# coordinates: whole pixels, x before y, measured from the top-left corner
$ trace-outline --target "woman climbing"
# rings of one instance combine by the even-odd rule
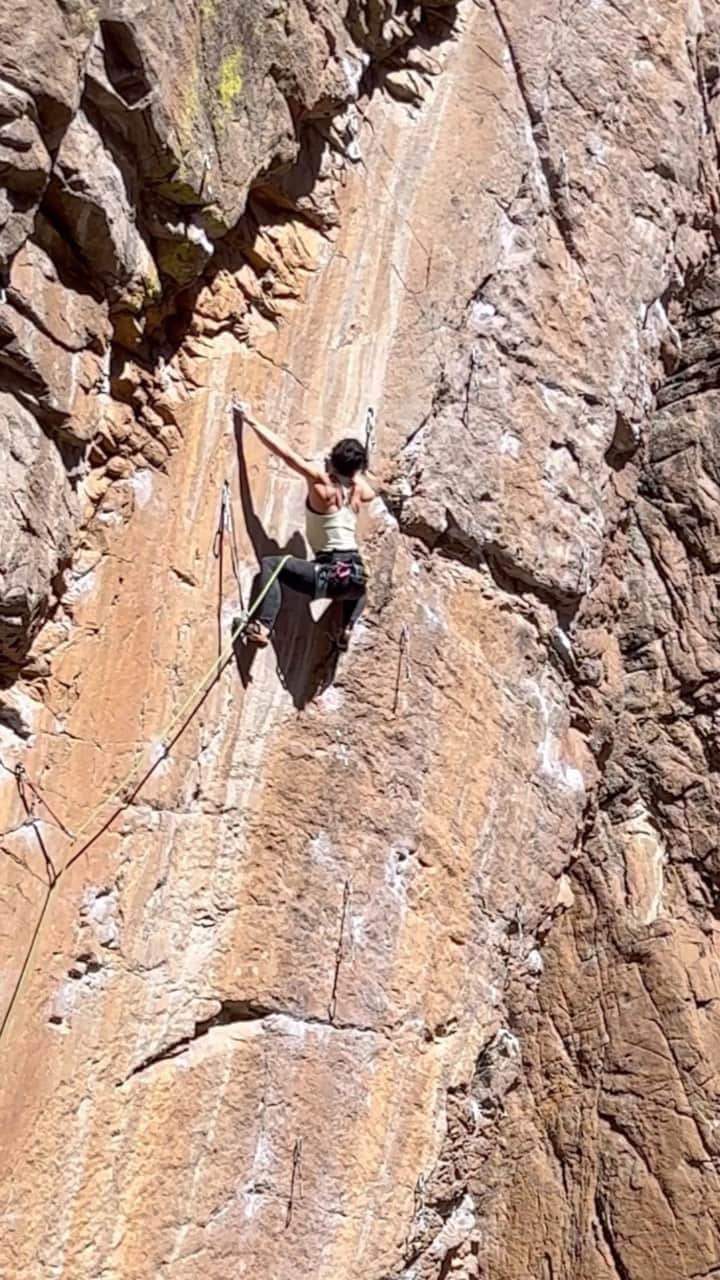
[[[374,492],[364,475],[367,464],[367,449],[355,438],[343,438],[332,449],[323,467],[302,458],[270,429],[256,420],[244,407],[236,410],[267,448],[305,479],[307,486],[305,510],[307,540],[314,554],[314,561],[291,556],[268,588],[257,617],[250,622],[246,630],[247,639],[258,646],[266,646],[282,603],[281,584],[312,598],[328,597],[342,600],[342,629],[337,639],[338,648],[346,651],[352,630],[365,605],[365,571],[357,544],[356,525],[361,506],[374,498]],[[283,556],[265,556],[261,563],[258,591],[263,592]]]

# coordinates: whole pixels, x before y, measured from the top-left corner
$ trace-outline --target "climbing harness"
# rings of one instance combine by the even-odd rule
[[[326,597],[330,599],[344,598],[345,599],[356,598],[363,594],[366,588],[366,575],[360,558],[356,556],[344,561],[315,561],[315,599]]]
[[[22,989],[53,894],[65,873],[98,839],[133,799],[161,762],[166,759],[175,743],[202,705],[217,680],[233,657],[236,645],[246,627],[291,556],[287,555],[281,559],[263,588],[247,610],[241,610],[232,627],[230,640],[197,682],[157,739],[144,745],[136,755],[130,768],[123,780],[105,795],[74,834],[62,823],[58,823],[70,839],[59,868],[55,868],[44,845],[36,821],[32,821],[48,868],[46,892],[20,971],[0,1024],[0,1040],[5,1031]],[[25,785],[30,786],[35,794],[36,788],[28,780],[23,765],[11,770],[3,764],[5,771],[14,774],[22,801]],[[103,810],[116,801],[118,805],[93,834],[83,839]],[[46,801],[42,800],[48,812],[52,813]],[[145,772],[141,774],[142,762],[146,763]],[[153,753],[152,759],[147,758],[151,749]]]
[[[290,558],[288,554],[281,558],[261,591],[246,610],[243,604],[230,486],[226,479],[223,485],[219,521],[212,550],[222,566],[223,545],[226,534],[230,543],[233,571],[239,594],[240,612],[233,624],[230,639],[190,691],[156,740],[144,744],[136,754],[125,777],[104,796],[74,833],[59,819],[20,764],[11,770],[1,761],[2,767],[14,776],[27,821],[33,827],[45,860],[48,876],[45,895],[15,984],[0,1024],[0,1040],[4,1034],[23,987],[53,895],[65,872],[88,851],[138,793],[161,762],[167,758],[174,745],[197,713],[232,657],[250,621]],[[360,558],[319,567],[327,570],[328,585],[335,593],[347,595],[354,590],[364,589],[365,581]],[[35,800],[43,806],[68,838],[68,845],[58,868],[53,864],[42,838],[34,808]],[[339,945],[331,1003],[333,1018],[339,969],[343,952],[343,937],[350,890],[347,881],[344,888]],[[291,1217],[295,1182],[299,1172],[301,1145],[299,1139],[293,1159],[293,1174],[288,1212]],[[366,448],[372,448],[374,428],[374,410],[369,409],[366,420]],[[111,805],[115,806],[93,834],[88,834],[101,814]],[[243,411],[241,406],[233,404],[233,411]]]

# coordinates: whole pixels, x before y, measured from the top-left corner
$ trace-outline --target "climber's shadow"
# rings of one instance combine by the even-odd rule
[[[271,641],[276,657],[279,678],[292,697],[295,706],[300,709],[331,684],[337,667],[338,651],[332,639],[337,625],[336,606],[332,607],[317,624],[313,622],[307,598],[283,586],[283,606],[273,631]],[[302,557],[308,555],[304,540],[300,532],[295,532],[284,547],[268,536],[254,508],[244,453],[241,418],[235,414],[234,427],[237,456],[240,495],[245,525],[259,565],[264,557],[287,554]],[[239,639],[234,646],[236,663],[244,688],[250,683],[252,666],[257,651],[254,646]],[[258,592],[258,578],[253,583],[250,599],[254,601]]]

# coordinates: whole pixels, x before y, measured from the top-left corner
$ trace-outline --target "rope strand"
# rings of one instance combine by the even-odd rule
[[[136,756],[130,770],[123,780],[102,798],[70,840],[61,865],[50,882],[17,979],[0,1025],[1,1040],[22,990],[52,897],[65,872],[103,834],[145,783],[161,760],[165,759],[181,734],[192,720],[227,664],[231,660],[237,640],[260,605],[291,556],[286,555],[278,563],[266,584],[247,611],[242,612],[225,648],[213,662],[182,703],[156,741],[162,745],[163,753],[150,766],[129,797],[125,798],[96,833],[77,849],[78,843],[104,808],[114,800],[121,799],[123,792],[137,776],[140,765],[148,750],[147,742]],[[15,777],[22,797],[22,782],[25,770],[10,769],[0,759],[0,766]],[[186,720],[182,722],[183,717],[196,700],[197,704],[188,714]]]

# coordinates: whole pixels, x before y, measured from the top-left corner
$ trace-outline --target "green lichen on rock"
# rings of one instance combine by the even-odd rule
[[[157,252],[158,264],[161,272],[180,284],[185,284],[196,278],[198,271],[198,257],[197,246],[187,239],[163,241],[158,247]]]
[[[217,85],[218,99],[223,112],[229,112],[242,91],[243,85],[242,69],[243,65],[243,54],[240,48],[223,57],[218,70]]]
[[[173,170],[158,185],[158,190],[161,195],[178,205],[193,205],[197,203],[202,176],[200,166],[200,154],[198,144],[202,129],[201,123],[203,115],[201,71],[196,63],[192,68],[180,95],[180,108],[175,126],[176,136],[175,154],[176,162]]]
[[[149,306],[159,301],[162,296],[162,286],[157,271],[153,264],[140,278],[130,282],[117,292],[116,305],[133,314],[139,314]]]
[[[99,6],[92,0],[69,0],[65,10],[70,29],[73,34],[88,34],[96,28],[99,17]]]
[[[174,173],[156,184],[155,189],[160,196],[176,205],[196,207],[200,199],[198,183],[194,183],[188,175],[182,160],[178,165]]]
[[[190,148],[193,142],[197,120],[201,110],[200,79],[200,68],[195,64],[182,94],[182,108],[177,130],[182,152],[186,153]]]

